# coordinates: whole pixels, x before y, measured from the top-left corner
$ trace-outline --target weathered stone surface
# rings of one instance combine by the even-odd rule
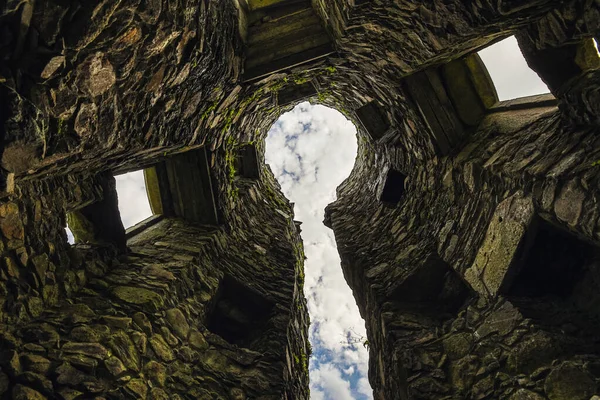
[[[160,359],[167,362],[173,361],[175,357],[169,346],[164,339],[160,334],[154,334],[150,339],[150,344],[152,348],[159,358]]]
[[[171,309],[166,312],[166,316],[167,320],[170,324],[175,332],[181,339],[186,340],[188,336],[190,328],[188,323],[185,317],[182,312],[178,309]]]
[[[1,205],[0,206],[0,229],[3,235],[8,241],[9,248],[15,248],[19,247],[24,239],[24,229],[19,211],[18,205],[15,203],[6,203]]]
[[[49,370],[51,365],[51,361],[44,357],[38,355],[32,354],[26,354],[21,357],[22,363],[25,369],[42,375],[46,375]]]
[[[576,225],[581,215],[583,206],[583,202],[585,198],[585,194],[576,181],[569,181],[560,192],[554,206],[555,213],[559,219],[573,226]]]
[[[113,356],[105,360],[104,363],[107,369],[112,375],[117,376],[121,375],[121,374],[127,370],[127,369],[124,364],[123,364],[119,358]]]
[[[79,81],[79,87],[93,97],[101,95],[114,86],[116,79],[114,68],[106,56],[100,52],[97,52],[84,60],[77,72],[77,78]]]
[[[112,295],[118,299],[132,304],[144,306],[149,311],[153,311],[157,309],[158,305],[162,303],[162,298],[157,293],[147,289],[127,286],[118,286],[112,290]]]
[[[139,355],[134,344],[127,333],[121,330],[111,334],[109,341],[109,345],[114,354],[121,360],[126,367],[138,371],[140,367]]]
[[[544,388],[550,400],[580,400],[589,399],[592,395],[596,393],[597,385],[592,376],[581,367],[583,366],[568,362],[563,362],[554,370],[547,377],[544,384]]]
[[[202,1],[176,5],[166,2],[8,2],[0,5],[0,132],[2,137],[0,189],[0,395],[18,398],[269,398],[306,399],[309,395],[306,363],[292,361],[307,359],[308,318],[303,294],[302,247],[292,210],[264,162],[264,138],[271,124],[298,99],[297,88],[318,103],[336,108],[354,120],[357,108],[372,102],[381,105],[379,140],[374,143],[359,123],[356,166],[327,210],[326,222],[335,232],[345,275],[365,319],[370,345],[370,379],[376,399],[590,398],[598,378],[597,265],[594,247],[600,239],[598,144],[600,73],[591,37],[598,37],[600,10],[593,1],[372,1],[256,2]],[[167,194],[158,190],[160,216],[126,235],[118,211],[113,175],[173,160],[175,155],[193,160],[198,151],[206,155],[204,173],[193,186],[211,200],[211,227],[172,218]],[[477,50],[516,31],[528,64],[548,83],[556,99],[521,99],[500,105],[482,65],[473,64]],[[528,277],[526,264],[541,249],[527,239],[542,218],[569,238],[554,242],[546,272]],[[388,170],[403,171],[403,190],[396,204],[381,205],[377,194]],[[237,155],[251,147],[256,158],[251,175],[235,161]],[[241,284],[232,307],[221,300],[228,281]],[[429,86],[428,96],[410,96],[406,85],[420,79]],[[258,317],[241,319],[239,332],[226,331],[239,309]],[[65,242],[65,212],[79,241],[73,247]],[[184,209],[200,197],[182,194],[170,205]],[[252,72],[266,79],[241,83]],[[249,71],[253,62],[263,70]]]
[[[66,342],[62,347],[63,352],[71,353],[80,354],[88,356],[99,359],[105,359],[109,353],[107,349],[103,346],[97,343],[86,343]]]
[[[203,335],[199,332],[194,330],[190,331],[189,340],[190,345],[198,350],[206,350],[209,346],[206,340]]]
[[[145,365],[143,369],[145,373],[152,382],[156,385],[160,387],[164,387],[166,381],[167,375],[167,368],[162,364],[154,361],[150,361]]]
[[[475,259],[473,266],[466,272],[465,276],[474,289],[480,292],[480,294],[496,296],[503,288],[507,288],[518,271],[517,258],[519,249],[524,246],[526,235],[534,216],[533,202],[531,198],[523,198],[522,194],[518,193],[500,203],[494,213],[483,243]]]
[[[37,391],[26,386],[19,384],[13,388],[12,393],[12,398],[16,400],[43,400],[47,398]]]
[[[539,394],[535,392],[530,391],[526,389],[518,389],[510,398],[510,400],[544,400],[544,397]]]

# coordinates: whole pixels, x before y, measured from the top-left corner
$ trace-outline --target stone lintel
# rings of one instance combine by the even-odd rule
[[[545,94],[528,96],[510,100],[501,101],[488,110],[491,112],[501,112],[519,110],[534,108],[539,108],[554,107],[558,105],[558,101],[555,96],[550,93]]]
[[[296,85],[290,85],[283,88],[278,92],[278,105],[282,107],[290,104],[296,102],[304,100],[316,95],[317,91],[311,81]]]
[[[487,230],[486,235],[473,264],[465,273],[465,279],[479,294],[488,297],[495,297],[500,293],[508,289],[521,268],[520,257],[525,253],[525,249],[535,233],[532,224],[536,214],[531,197],[525,197],[522,192],[518,192],[506,199],[497,206]]]
[[[267,64],[260,65],[247,69],[244,74],[243,78],[245,82],[253,81],[281,71],[320,59],[332,54],[334,50],[331,44],[328,43],[323,45],[319,46],[275,60]]]

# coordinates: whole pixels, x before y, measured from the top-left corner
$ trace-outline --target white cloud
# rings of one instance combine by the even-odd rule
[[[349,344],[346,339],[349,333],[354,336],[366,337],[364,322],[360,316],[350,289],[343,277],[333,232],[323,225],[324,207],[335,199],[335,189],[349,174],[354,164],[357,148],[355,126],[340,113],[324,106],[312,106],[308,103],[302,103],[291,111],[281,116],[271,129],[267,138],[266,160],[282,187],[283,192],[295,205],[295,219],[303,221],[302,233],[307,259],[305,263],[305,292],[312,324],[310,334],[314,355],[311,359],[311,399],[371,399],[371,390],[364,389],[368,367],[368,354],[362,344]]]
[[[321,368],[312,371],[311,380],[311,398],[315,399],[312,395],[313,387],[315,392],[322,392],[326,400],[353,400],[354,398],[351,392],[350,382],[342,377],[340,370],[333,365],[329,364],[321,365]]]
[[[372,396],[372,389],[370,385],[367,377],[361,377],[358,382],[358,392],[365,395],[366,396]]]
[[[534,71],[530,69],[519,47],[516,37],[512,36],[482,50],[478,53],[485,64],[495,85],[500,100],[508,100],[532,95],[548,93],[549,89]]]

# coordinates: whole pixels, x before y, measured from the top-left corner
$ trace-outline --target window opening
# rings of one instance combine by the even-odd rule
[[[484,49],[478,53],[484,62],[495,85],[500,101],[541,94],[549,93],[548,87],[532,69],[528,65],[519,47],[515,37],[511,36]]]
[[[260,167],[258,162],[258,158],[256,148],[254,145],[245,145],[240,148],[237,153],[236,160],[236,174],[241,177],[249,179],[260,179]]]
[[[74,236],[68,224],[67,225],[65,228],[65,230],[67,237],[67,242],[72,245],[72,244],[76,243],[75,242]]]
[[[270,1],[249,1],[248,11],[239,13],[242,36],[246,44],[244,71],[243,80],[248,81],[258,79],[272,73],[289,68],[327,56],[333,51],[329,36],[322,25],[319,17],[308,1]],[[240,5],[239,9],[243,11],[244,7]]]
[[[126,229],[152,216],[153,214],[149,204],[143,170],[136,171],[116,176],[116,185],[118,197],[119,210],[123,224]]]
[[[395,205],[400,201],[405,190],[405,186],[406,175],[394,169],[390,169],[387,174],[386,178],[380,197],[380,201],[390,204]]]
[[[418,305],[419,311],[426,314],[441,316],[445,313],[451,316],[456,315],[461,308],[471,297],[471,293],[467,286],[450,265],[445,262],[437,255],[433,255],[423,263],[393,291],[390,298],[409,308],[413,305]]]
[[[344,115],[333,109],[303,102],[288,112],[281,115],[270,130],[266,140],[266,160],[287,198],[294,203],[295,219],[302,221],[302,235],[306,257],[304,289],[311,321],[309,337],[312,347],[312,355],[309,361],[311,393],[315,398],[349,398],[360,400],[372,398],[367,376],[368,364],[368,351],[361,340],[348,340],[348,337],[366,338],[364,324],[350,289],[344,279],[333,233],[323,225],[324,208],[336,198],[335,189],[349,175],[354,163],[357,149],[356,128]],[[340,393],[336,383],[342,383],[344,393]]]
[[[208,225],[219,225],[219,216],[209,164],[210,154],[204,147],[171,156],[164,161],[144,170],[142,178],[138,178],[139,183],[145,182],[145,189],[149,202],[148,208],[155,217],[150,218],[135,226],[141,230],[144,225],[149,225],[160,220],[159,216],[172,217],[180,217],[193,223]]]
[[[260,294],[255,292],[233,278],[226,276],[219,287],[214,307],[209,317],[207,326],[210,331],[220,336],[230,343],[247,348],[254,348],[256,344],[264,334],[273,310],[274,304]]]
[[[506,296],[514,300],[525,316],[540,320],[551,325],[561,322],[560,316],[556,311],[560,309],[566,310],[583,324],[582,329],[593,323],[598,326],[600,319],[600,292],[596,289],[600,283],[600,248],[581,239],[545,221],[539,221],[535,237],[524,255],[520,270],[511,286],[507,290]]]
[[[390,127],[390,123],[384,110],[375,102],[369,102],[355,111],[358,119],[373,140],[377,140],[381,138],[386,134]]]

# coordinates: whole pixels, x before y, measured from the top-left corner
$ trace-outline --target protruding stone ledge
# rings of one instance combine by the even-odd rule
[[[160,215],[154,215],[126,229],[126,236],[128,240],[133,237],[159,222],[165,217],[159,214]]]
[[[489,109],[489,112],[493,113],[498,112],[521,110],[533,108],[537,108],[554,107],[558,105],[558,100],[550,93],[545,94],[529,96],[499,102]]]
[[[300,84],[290,85],[283,88],[277,93],[278,99],[278,104],[280,108],[299,101],[305,100],[316,95],[317,91],[311,81]]]

